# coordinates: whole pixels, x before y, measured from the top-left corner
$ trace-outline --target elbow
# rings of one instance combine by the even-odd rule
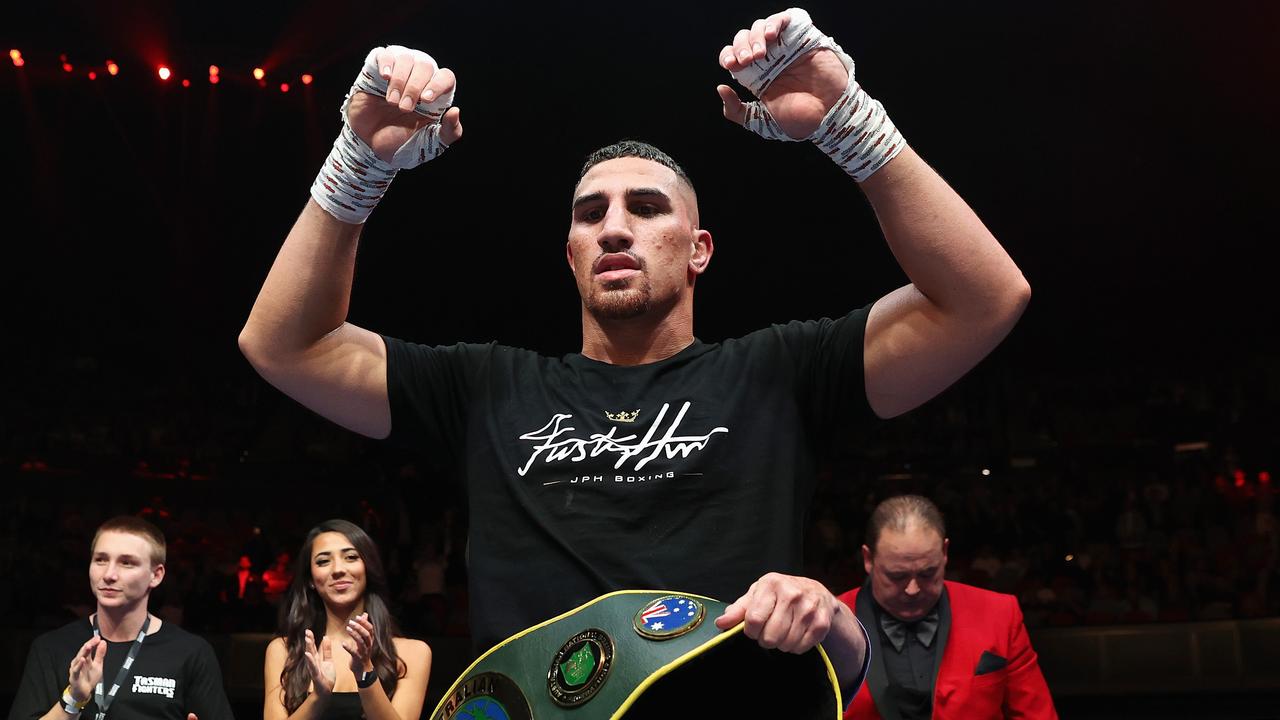
[[[256,331],[251,322],[243,327],[238,336],[238,346],[241,353],[255,370],[262,374],[264,370],[267,351],[260,332]]]
[[[1030,285],[1020,273],[1016,273],[990,301],[985,311],[986,323],[1002,338],[1009,333],[1022,317],[1030,301],[1031,295]]]
[[[1016,281],[1010,291],[1011,303],[1015,320],[1020,317],[1029,304],[1031,297],[1031,289],[1029,283],[1020,272],[1017,277]]]

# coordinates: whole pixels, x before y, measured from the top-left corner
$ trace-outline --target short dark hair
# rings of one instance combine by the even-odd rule
[[[139,517],[130,515],[120,515],[107,520],[97,528],[90,547],[92,553],[100,536],[105,532],[116,532],[133,535],[146,540],[151,547],[151,566],[160,565],[166,563],[166,543],[162,531],[152,523]]]
[[[884,529],[888,528],[902,533],[913,520],[938,532],[941,538],[946,538],[945,523],[940,509],[929,499],[918,495],[902,495],[883,500],[872,512],[867,526],[865,543],[874,555],[879,538]]]
[[[654,146],[640,141],[632,140],[622,140],[622,141],[600,148],[589,155],[581,170],[578,180],[580,182],[590,169],[599,163],[609,160],[627,157],[635,157],[659,163],[669,168],[693,190],[693,184],[690,178],[684,170],[671,156]]]

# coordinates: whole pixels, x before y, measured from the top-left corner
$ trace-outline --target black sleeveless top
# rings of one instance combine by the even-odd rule
[[[359,720],[364,718],[363,710],[358,692],[333,692],[321,720]]]

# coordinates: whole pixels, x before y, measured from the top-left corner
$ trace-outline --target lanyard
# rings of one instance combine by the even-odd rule
[[[96,720],[103,720],[121,685],[127,680],[132,665],[146,636],[150,619],[149,614],[144,621],[136,639],[134,640],[109,692],[104,697],[102,681],[98,683],[95,690],[95,699],[98,709]],[[94,636],[100,638],[100,633],[96,613],[92,621]]]

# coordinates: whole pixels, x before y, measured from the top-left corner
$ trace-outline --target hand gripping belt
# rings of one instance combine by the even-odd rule
[[[840,720],[843,707],[834,669],[820,645],[801,655],[765,649],[744,635],[742,623],[722,632],[713,623],[728,604],[697,595],[664,591],[624,590],[605,595],[514,635],[483,654],[448,689],[430,717],[434,720],[460,720],[483,717],[517,720],[559,720],[709,718],[794,718],[800,720]]]

